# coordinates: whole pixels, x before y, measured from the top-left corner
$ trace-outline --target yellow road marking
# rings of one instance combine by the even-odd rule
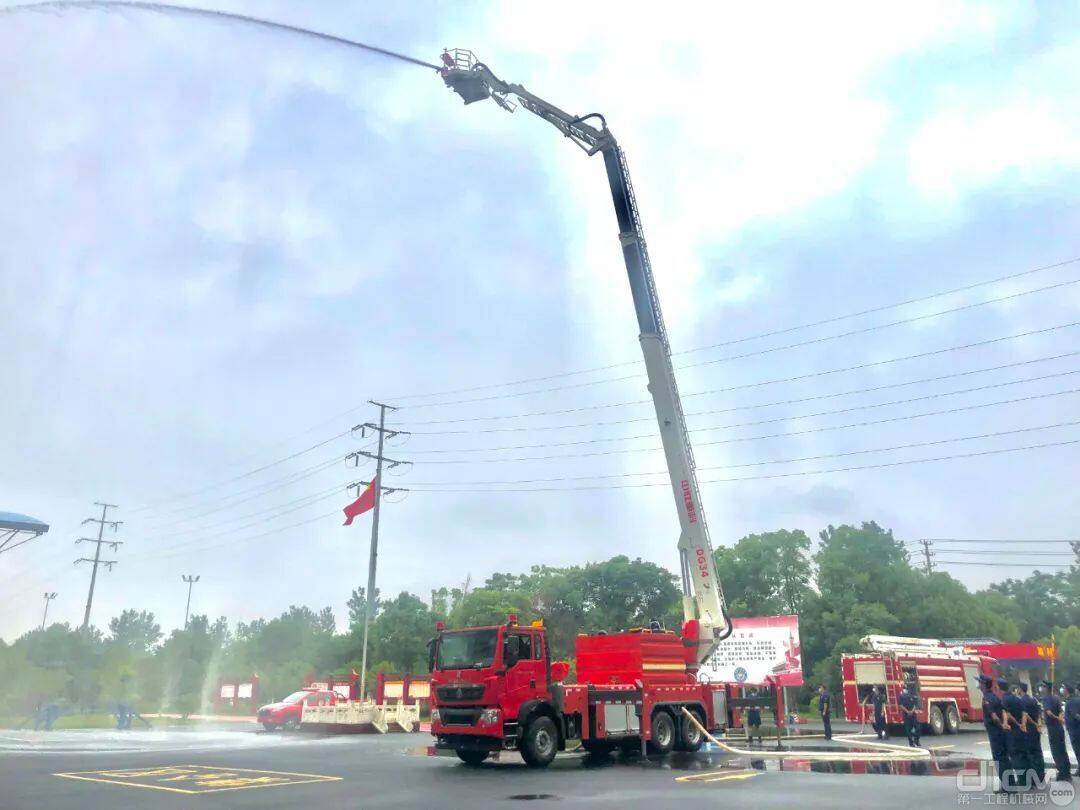
[[[183,765],[179,766],[157,766],[146,768],[57,773],[52,775],[75,780],[120,785],[192,795],[237,790],[333,781],[341,781],[342,777],[293,772],[200,765]],[[161,784],[161,782],[179,782],[190,781],[195,786],[184,788]]]
[[[758,775],[759,771],[746,769],[738,770],[727,769],[693,774],[676,777],[674,781],[687,783],[692,782],[706,782],[725,781],[729,779],[740,779],[751,778]]]

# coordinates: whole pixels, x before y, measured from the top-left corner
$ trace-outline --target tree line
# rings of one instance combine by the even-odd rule
[[[1055,634],[1059,648],[1058,680],[1080,680],[1080,564],[1060,573],[1035,572],[1024,579],[1006,579],[974,593],[946,572],[925,573],[914,564],[903,544],[875,522],[824,528],[815,549],[804,530],[784,530],[748,536],[715,552],[717,567],[733,617],[797,613],[800,617],[803,663],[808,683],[839,689],[839,655],[857,649],[861,637],[873,633],[931,637],[993,636],[1003,641],[1044,640]],[[106,632],[93,628],[84,632],[59,623],[27,633],[10,644],[0,641],[0,715],[24,716],[39,702],[63,701],[80,710],[124,702],[141,710],[193,713],[210,705],[220,677],[242,678],[257,673],[263,700],[280,698],[302,685],[306,676],[359,670],[366,596],[360,587],[349,598],[347,625],[340,633],[332,609],[291,606],[279,616],[230,626],[225,617],[192,616],[188,626],[164,635],[152,612],[131,609],[110,620]],[[501,623],[512,612],[523,622],[543,618],[555,657],[571,659],[577,633],[626,629],[658,620],[674,630],[681,624],[681,599],[675,575],[653,562],[619,556],[603,561],[568,567],[533,566],[527,573],[494,573],[477,589],[443,587],[431,592],[426,600],[405,591],[390,599],[377,594],[369,641],[369,681],[376,672],[425,672],[426,646],[438,619],[450,627]]]

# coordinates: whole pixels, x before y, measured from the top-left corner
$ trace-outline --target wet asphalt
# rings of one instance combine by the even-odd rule
[[[0,731],[0,809],[121,810],[128,808],[212,807],[217,808],[475,808],[520,806],[520,802],[591,807],[661,808],[674,805],[797,808],[936,807],[987,804],[985,793],[974,789],[965,801],[956,773],[977,770],[988,755],[983,733],[973,727],[959,735],[924,739],[924,744],[945,746],[931,762],[885,761],[815,762],[797,757],[782,762],[727,754],[714,750],[655,759],[638,755],[595,758],[580,754],[562,754],[549,769],[534,772],[512,753],[473,769],[452,758],[426,756],[429,734],[326,736],[270,734],[244,729],[190,731],[29,733]],[[830,746],[819,738],[791,742],[796,751]]]

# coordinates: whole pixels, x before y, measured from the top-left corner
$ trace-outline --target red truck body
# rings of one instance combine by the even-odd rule
[[[617,747],[639,748],[644,741],[655,753],[699,748],[702,734],[681,712],[684,707],[692,711],[704,727],[715,730],[727,725],[727,691],[725,685],[697,683],[691,661],[697,649],[694,622],[681,637],[671,632],[647,630],[599,635],[579,635],[576,642],[577,684],[562,685],[569,668],[565,662],[551,662],[545,632],[541,626],[520,626],[511,619],[506,625],[439,632],[431,648],[432,731],[437,752],[454,752],[468,764],[477,764],[494,751],[519,750],[529,766],[546,766],[557,751],[578,740],[588,751],[605,752]],[[461,658],[455,651],[470,645],[485,654]]]
[[[873,685],[881,686],[886,696],[885,709],[886,721],[891,724],[901,724],[903,719],[898,700],[905,683],[911,683],[919,700],[918,718],[932,734],[957,733],[961,721],[979,722],[983,720],[981,691],[978,680],[979,674],[997,678],[996,659],[975,655],[949,657],[900,652],[869,652],[842,655],[843,701],[846,720],[854,722],[872,722],[872,708],[868,705]]]

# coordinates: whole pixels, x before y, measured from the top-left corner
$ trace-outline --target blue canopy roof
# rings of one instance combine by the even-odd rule
[[[35,518],[20,513],[6,512],[0,511],[0,531],[28,531],[38,533],[46,533],[49,529],[49,525]]]

